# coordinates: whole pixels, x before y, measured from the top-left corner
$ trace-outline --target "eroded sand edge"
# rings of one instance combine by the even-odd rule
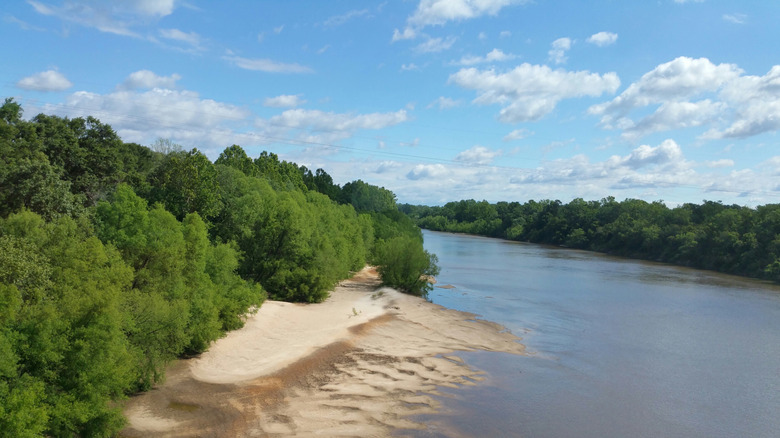
[[[376,273],[368,267],[335,289],[324,303],[307,305],[268,301],[247,320],[246,326],[215,342],[208,351],[197,358],[179,361],[168,370],[167,381],[158,388],[129,400],[124,410],[129,422],[122,435],[127,437],[248,436],[386,436],[400,429],[424,429],[426,425],[414,422],[410,416],[436,412],[440,405],[435,398],[441,388],[476,384],[483,379],[482,373],[463,362],[454,352],[482,350],[522,354],[524,349],[518,338],[497,324],[475,319],[473,315],[448,309],[388,288],[380,288]]]

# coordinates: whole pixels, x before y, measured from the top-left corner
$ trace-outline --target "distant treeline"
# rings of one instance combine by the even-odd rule
[[[490,203],[486,201],[464,200],[433,207],[425,206],[399,205],[400,209],[411,217],[420,227],[432,230],[474,234],[520,241],[549,244],[602,252],[776,281],[780,281],[780,205],[774,204],[752,208],[706,201],[699,205],[688,203],[671,209],[663,203],[629,199],[619,202],[610,197],[597,201],[575,199],[566,204],[556,200]]]
[[[0,436],[17,437],[51,436],[114,436],[125,424],[118,400],[162,381],[166,365],[176,357],[200,353],[227,331],[241,327],[247,313],[269,297],[282,300],[316,302],[325,299],[330,288],[369,262],[379,266],[384,283],[421,296],[431,287],[420,278],[436,272],[435,257],[423,250],[420,228],[397,209],[394,193],[358,180],[339,187],[322,168],[314,172],[265,152],[253,160],[237,145],[227,148],[214,163],[198,150],[185,151],[169,141],[160,140],[151,148],[122,141],[111,127],[92,117],[71,119],[41,114],[24,121],[21,106],[8,98],[0,108]]]

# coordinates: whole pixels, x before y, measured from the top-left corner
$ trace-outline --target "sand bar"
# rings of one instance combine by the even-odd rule
[[[457,352],[481,350],[522,354],[524,349],[518,338],[497,324],[476,319],[470,314],[451,310],[379,285],[375,271],[367,268],[336,288],[324,303],[307,305],[267,301],[256,314],[249,317],[244,328],[230,333],[198,358],[179,361],[169,369],[166,382],[158,388],[130,399],[124,409],[129,422],[122,437],[174,437],[197,436],[229,437],[324,436],[387,436],[395,431],[425,429],[427,425],[414,422],[411,416],[438,412],[439,404],[435,397],[441,388],[476,384],[484,378],[481,372],[470,367],[457,356]]]

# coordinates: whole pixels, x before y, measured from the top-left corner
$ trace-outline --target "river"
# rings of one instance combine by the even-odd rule
[[[461,353],[469,364],[488,373],[486,381],[479,385],[445,392],[440,398],[446,414],[419,418],[432,426],[423,436],[462,434],[467,436],[572,437],[780,437],[780,288],[766,283],[704,271],[607,256],[602,254],[486,238],[424,231],[426,249],[438,255],[441,268],[437,286],[452,284],[454,289],[435,288],[428,297],[436,304],[477,314],[481,318],[497,322],[522,337],[530,355],[523,357],[494,353]]]

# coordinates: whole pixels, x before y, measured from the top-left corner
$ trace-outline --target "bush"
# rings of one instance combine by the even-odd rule
[[[426,297],[432,286],[428,278],[439,274],[438,259],[436,255],[423,250],[422,240],[409,236],[400,236],[378,242],[375,251],[375,262],[378,266],[378,271],[383,284],[413,295]]]

